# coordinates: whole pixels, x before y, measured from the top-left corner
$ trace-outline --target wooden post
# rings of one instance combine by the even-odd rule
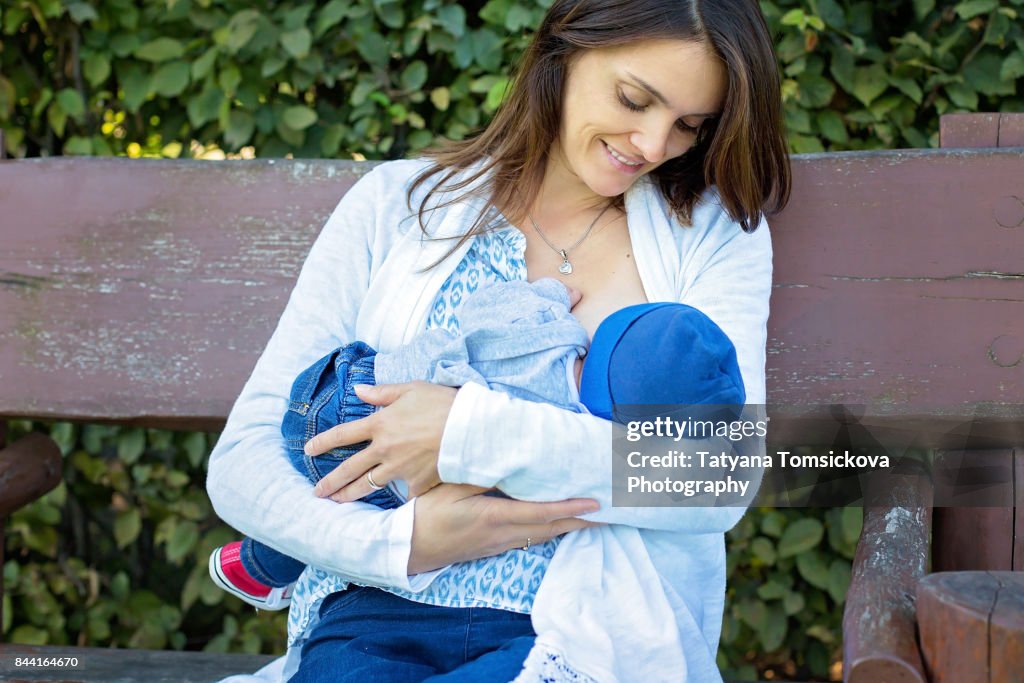
[[[984,494],[988,499],[964,502],[946,501],[937,492],[933,532],[932,571],[1011,570],[1024,568],[1024,530],[1015,538],[1014,518],[1020,512],[1023,484],[1017,482],[1013,472],[1020,467],[1021,449],[1011,450],[994,451],[961,451],[941,453],[937,462],[936,475],[953,474],[959,471],[986,472],[1006,483],[1002,486],[990,487]],[[976,148],[1024,146],[1024,114],[1016,113],[945,114],[940,120],[940,146],[944,148]],[[1024,221],[1024,205],[1016,197],[1004,197],[993,208],[993,219],[1004,228],[1015,229]],[[993,362],[1007,368],[1009,382],[1014,369],[1001,362],[995,347],[986,350]],[[1014,348],[1023,341],[1013,333],[998,341]]]

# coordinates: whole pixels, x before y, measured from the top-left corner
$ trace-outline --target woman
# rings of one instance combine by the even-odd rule
[[[789,170],[781,124],[779,82],[770,38],[756,2],[749,0],[557,0],[551,7],[525,56],[509,97],[482,135],[435,154],[434,161],[401,161],[380,165],[345,195],[311,252],[280,323],[236,405],[211,459],[208,489],[219,515],[236,528],[324,571],[310,570],[298,584],[289,617],[290,645],[287,674],[298,666],[294,680],[513,680],[661,679],[719,680],[715,660],[724,599],[724,532],[742,516],[742,507],[707,509],[611,508],[611,424],[603,419],[515,399],[472,385],[454,389],[419,383],[376,387],[360,397],[384,408],[368,418],[324,432],[312,443],[313,452],[370,439],[373,444],[329,478],[334,501],[352,501],[393,480],[405,480],[415,498],[393,512],[318,499],[282,455],[279,430],[291,382],[300,370],[332,348],[358,338],[382,350],[397,347],[425,326],[446,325],[464,292],[486,281],[555,277],[583,292],[573,312],[590,334],[613,311],[645,301],[675,300],[692,305],[712,318],[735,343],[749,403],[762,403],[771,250],[763,213],[780,209],[788,198]],[[588,615],[585,590],[571,581],[574,558],[556,554],[558,536],[589,525],[577,517],[589,513],[588,520],[612,524],[652,579],[645,592],[664,620],[660,635],[640,650],[615,649],[625,629],[590,634],[590,622],[570,619],[573,609]],[[610,646],[592,654],[574,650],[574,630]],[[480,495],[495,486],[518,501]],[[622,625],[640,615],[621,613]]]

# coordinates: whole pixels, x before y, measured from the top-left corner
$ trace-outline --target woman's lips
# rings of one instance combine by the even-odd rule
[[[606,142],[602,141],[602,142],[606,156],[612,165],[619,171],[629,174],[635,174],[645,165],[642,163],[635,165],[626,164],[618,159],[612,154],[610,146]],[[616,153],[622,156],[621,153],[616,150]]]

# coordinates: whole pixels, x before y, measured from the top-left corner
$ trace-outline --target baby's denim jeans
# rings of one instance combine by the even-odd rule
[[[375,350],[362,342],[354,342],[330,352],[300,374],[292,386],[288,408],[282,423],[282,433],[289,458],[293,465],[314,484],[345,460],[367,446],[368,441],[337,449],[315,457],[306,455],[303,449],[306,442],[315,435],[337,425],[371,415],[377,407],[363,402],[354,392],[354,386],[360,384],[375,385]],[[304,564],[259,542],[246,538],[242,541],[241,558],[244,567],[253,577],[270,586],[281,587],[294,582],[305,568]],[[403,503],[387,486],[359,499],[385,509],[397,508]]]

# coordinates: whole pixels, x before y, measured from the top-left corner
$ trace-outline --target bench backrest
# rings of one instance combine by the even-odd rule
[[[218,429],[276,324],[306,252],[334,205],[371,162],[317,161],[193,161],[57,158],[0,162],[0,416],[127,422],[155,426]],[[794,159],[794,191],[788,209],[771,221],[775,254],[775,283],[769,329],[768,382],[772,442],[811,444],[832,442],[838,403],[883,439],[949,447],[1013,445],[1023,443],[1024,364],[1024,157],[1019,149],[894,151],[800,156]]]

